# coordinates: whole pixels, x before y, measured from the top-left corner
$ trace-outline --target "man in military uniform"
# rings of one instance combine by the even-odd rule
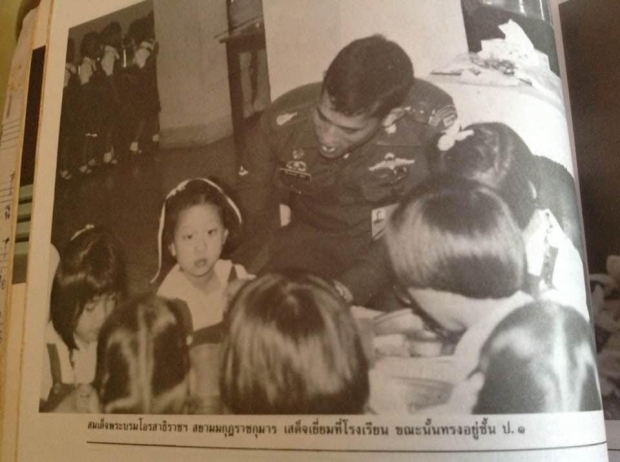
[[[328,68],[323,82],[299,87],[282,96],[269,107],[262,117],[257,130],[241,160],[239,198],[248,223],[248,233],[253,233],[259,217],[266,217],[277,202],[289,204],[292,215],[291,223],[275,230],[268,239],[266,265],[257,272],[300,267],[334,281],[342,294],[360,304],[366,304],[386,280],[389,266],[379,240],[374,245],[391,211],[412,188],[427,176],[426,146],[456,121],[456,112],[450,96],[430,83],[414,78],[412,61],[401,47],[377,35],[357,40],[342,49]]]

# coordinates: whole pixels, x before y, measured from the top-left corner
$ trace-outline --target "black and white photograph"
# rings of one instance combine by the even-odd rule
[[[56,158],[49,278],[49,312],[41,345],[40,413],[247,415],[468,415],[569,413],[601,410],[596,348],[591,329],[585,248],[553,24],[546,0],[321,0],[147,0],[67,29],[62,102],[57,123],[58,144],[44,153]]]

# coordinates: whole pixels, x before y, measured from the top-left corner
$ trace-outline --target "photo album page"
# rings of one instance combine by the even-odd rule
[[[34,182],[23,323],[9,326],[23,341],[14,404],[16,425],[9,435],[14,460],[289,460],[537,461],[542,460],[607,461],[605,418],[615,418],[617,372],[598,376],[597,363],[614,342],[612,327],[603,345],[592,329],[619,324],[610,307],[619,298],[613,272],[620,263],[607,259],[608,276],[589,279],[590,243],[586,246],[565,79],[560,1],[534,0],[108,0],[101,2],[54,0],[50,11]]]

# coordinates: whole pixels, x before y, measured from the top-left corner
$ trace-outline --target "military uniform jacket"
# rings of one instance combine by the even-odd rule
[[[372,237],[372,222],[383,218],[383,208],[396,203],[427,175],[426,146],[456,121],[456,111],[449,95],[431,83],[417,79],[402,105],[406,114],[390,126],[382,129],[368,142],[338,159],[325,159],[320,153],[312,119],[312,111],[320,100],[322,84],[316,83],[300,87],[284,95],[274,102],[262,117],[258,131],[250,141],[240,163],[240,199],[245,212],[251,216],[264,210],[275,185],[280,192],[286,192],[279,199],[290,204],[293,220],[300,220],[322,231]]]

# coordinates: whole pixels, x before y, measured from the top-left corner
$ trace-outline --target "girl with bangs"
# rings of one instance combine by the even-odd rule
[[[51,319],[45,330],[45,345],[40,394],[40,410],[44,412],[54,411],[63,412],[87,412],[96,366],[96,347],[99,333],[107,317],[125,292],[124,266],[119,246],[112,234],[104,228],[90,225],[75,234],[63,252],[54,278],[50,303]]]

